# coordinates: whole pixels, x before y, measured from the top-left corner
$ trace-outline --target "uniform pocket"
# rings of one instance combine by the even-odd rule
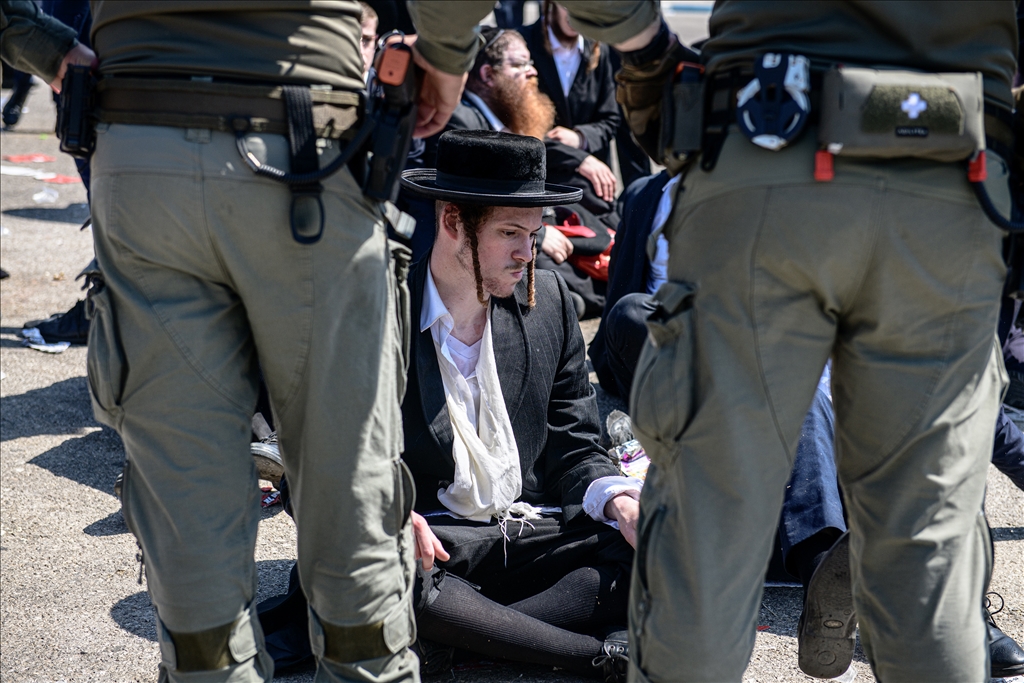
[[[664,466],[676,451],[676,443],[692,417],[695,405],[695,339],[693,302],[698,287],[690,283],[669,281],[662,285],[654,296],[657,309],[647,319],[649,335],[639,358],[630,396],[630,412],[634,434],[639,438],[654,463]]]
[[[110,294],[95,259],[84,271],[89,289],[86,301],[86,315],[90,322],[88,340],[87,367],[88,381],[93,409],[97,420],[116,430],[120,429],[124,413],[121,403],[127,374],[128,366],[120,336]]]

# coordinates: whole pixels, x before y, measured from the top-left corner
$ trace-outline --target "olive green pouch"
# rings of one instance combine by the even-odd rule
[[[826,73],[823,80],[820,114],[819,141],[822,147],[838,156],[884,158],[913,157],[945,162],[964,160],[985,148],[983,89],[981,73],[930,73],[838,67]]]

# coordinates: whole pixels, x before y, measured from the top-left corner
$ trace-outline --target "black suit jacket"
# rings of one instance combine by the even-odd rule
[[[604,327],[608,312],[624,295],[647,291],[647,287],[650,265],[646,250],[650,230],[664,187],[671,178],[665,170],[660,173],[639,179],[628,187],[621,202],[621,217],[610,259],[608,281],[603,312],[599,328],[589,348],[590,357],[602,388],[614,394],[618,393],[617,385],[607,366]]]
[[[588,72],[588,59],[595,42],[586,38],[584,42],[584,58],[576,74],[567,97],[563,92],[554,59],[547,46],[547,30],[539,19],[535,24],[519,29],[525,39],[538,73],[539,89],[551,98],[556,108],[556,124],[578,131],[586,138],[588,152],[608,164],[610,157],[610,146],[621,120],[620,111],[615,99],[615,83],[609,48],[603,46],[596,68]]]
[[[590,483],[598,477],[620,475],[607,453],[599,444],[600,430],[595,390],[589,381],[584,342],[565,283],[553,272],[536,270],[536,307],[528,309],[525,277],[511,297],[494,300],[491,311],[492,334],[500,383],[519,452],[523,484],[521,500],[536,505],[560,505],[567,522],[582,514],[582,500]],[[402,408],[406,449],[403,457],[413,474],[417,492],[415,508],[421,512],[443,509],[436,493],[454,480],[453,433],[431,331],[418,332],[429,257],[414,265],[410,273],[412,339],[408,386]]]

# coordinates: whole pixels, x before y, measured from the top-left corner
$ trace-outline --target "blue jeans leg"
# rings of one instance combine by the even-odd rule
[[[838,485],[835,457],[833,407],[826,390],[827,384],[819,384],[810,409],[804,420],[793,470],[785,496],[779,529],[784,559],[788,559],[790,550],[799,543],[826,529],[837,529],[836,536],[846,530],[842,501]],[[793,569],[787,560],[787,568],[793,574]]]
[[[1001,406],[998,416],[992,460],[993,464],[1019,488],[1024,491],[1024,435],[1020,430],[1005,413]]]

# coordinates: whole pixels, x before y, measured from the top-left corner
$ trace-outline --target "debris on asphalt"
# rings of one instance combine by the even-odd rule
[[[34,178],[38,180],[44,180],[57,177],[56,173],[24,167],[4,165],[0,164],[0,175],[4,175],[28,177]]]
[[[59,192],[52,188],[48,187],[32,195],[32,200],[38,204],[54,204],[59,197]]]
[[[280,491],[275,490],[271,487],[261,487],[262,494],[261,503],[261,507],[265,508],[270,507],[281,502],[281,495]]]
[[[28,154],[4,155],[2,158],[13,163],[43,163],[56,161],[56,157],[40,153],[32,153]]]

